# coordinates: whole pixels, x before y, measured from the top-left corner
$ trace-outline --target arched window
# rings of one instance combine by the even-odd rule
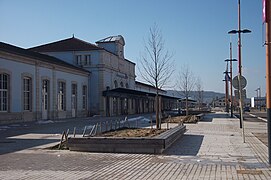
[[[118,84],[116,80],[115,79],[114,84],[115,88],[118,88]]]
[[[127,88],[129,88],[129,86],[127,82],[125,86]]]
[[[8,111],[9,99],[9,89],[10,91],[9,86],[9,75],[5,73],[0,73],[0,112],[6,112]]]
[[[122,83],[121,81],[120,86],[122,89],[124,85],[123,86],[123,82]]]

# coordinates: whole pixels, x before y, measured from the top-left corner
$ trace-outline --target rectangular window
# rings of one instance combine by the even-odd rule
[[[87,87],[88,86],[84,85],[82,91],[82,104],[83,102],[82,106],[83,110],[86,110],[87,108]]]
[[[84,65],[88,66],[91,65],[91,56],[89,55],[85,55],[85,60]]]
[[[72,109],[76,109],[77,105],[77,85],[76,84],[72,84],[72,100],[71,101]]]
[[[58,85],[58,110],[64,110],[62,111],[66,110],[66,86],[65,82],[59,82]]]
[[[24,77],[23,80],[23,106],[24,110],[26,110],[30,111],[31,109],[31,88],[32,90],[31,86],[32,88],[31,78],[27,77]]]
[[[80,55],[76,55],[76,61],[77,65],[82,65],[82,56]]]
[[[8,85],[9,81],[8,83],[9,77],[8,79],[8,74],[0,74],[0,112],[7,112],[8,110]]]
[[[48,110],[49,93],[49,80],[43,80],[42,83],[42,103],[43,109],[44,111]]]

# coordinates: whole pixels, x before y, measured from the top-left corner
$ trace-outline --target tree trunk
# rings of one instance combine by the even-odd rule
[[[188,116],[188,97],[186,97],[186,116]]]
[[[159,127],[159,101],[158,92],[156,95],[156,129],[159,129],[160,125]]]

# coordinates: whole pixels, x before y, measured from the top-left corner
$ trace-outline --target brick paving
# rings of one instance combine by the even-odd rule
[[[0,179],[138,179],[223,179],[271,179],[271,170],[267,160],[267,147],[251,133],[256,132],[261,132],[266,130],[264,124],[256,122],[245,122],[246,132],[246,143],[242,142],[241,130],[239,128],[239,120],[234,118],[228,118],[228,115],[223,113],[208,114],[203,120],[197,124],[187,124],[188,130],[184,136],[178,140],[162,155],[138,154],[87,153],[85,152],[72,152],[64,150],[47,150],[43,148],[50,146],[47,143],[54,143],[58,138],[57,134],[40,134],[37,132],[33,134],[22,134],[15,137],[5,139],[5,143],[1,143],[0,152],[1,148],[5,152],[3,146],[13,147],[12,142],[24,139],[37,139],[42,138],[46,143],[39,143],[23,149],[16,149],[0,154]]]

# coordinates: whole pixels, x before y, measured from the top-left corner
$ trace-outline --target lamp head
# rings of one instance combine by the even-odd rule
[[[247,29],[245,29],[240,32],[244,33],[251,33],[251,31]]]
[[[239,32],[236,30],[232,30],[227,33],[229,34],[235,34]]]

